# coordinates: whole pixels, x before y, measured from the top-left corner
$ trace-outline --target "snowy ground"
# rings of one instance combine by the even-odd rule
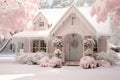
[[[14,58],[12,57],[0,57],[0,80],[120,80],[120,66],[114,66],[110,68],[105,68],[89,69],[83,69],[78,66],[64,66],[61,68],[42,68],[37,65],[27,65],[19,64],[15,62],[14,63]]]

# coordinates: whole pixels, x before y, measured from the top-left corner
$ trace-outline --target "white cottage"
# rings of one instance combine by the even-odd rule
[[[55,49],[52,43],[53,39],[56,37],[58,37],[62,39],[63,43],[63,48],[61,49],[63,53],[64,59],[66,61],[77,61],[85,54],[83,54],[85,50],[84,48],[83,41],[88,38],[91,38],[95,40],[96,41],[96,45],[93,50],[93,52],[97,53],[95,52],[107,51],[107,39],[109,38],[110,34],[109,20],[108,20],[104,23],[97,23],[95,17],[91,17],[90,12],[90,8],[86,7],[77,7],[73,5],[70,6],[66,8],[48,9],[41,9],[33,21],[33,26],[31,30],[20,32],[16,34],[13,37],[13,41],[14,39],[17,44],[15,45],[18,46],[20,45],[17,43],[22,42],[23,44],[23,48],[25,53],[29,53],[30,52],[34,53],[40,51],[44,51],[48,53],[53,53],[54,49]],[[19,52],[20,48],[16,47],[16,52]],[[77,45],[75,46],[71,44],[73,43],[77,43]]]

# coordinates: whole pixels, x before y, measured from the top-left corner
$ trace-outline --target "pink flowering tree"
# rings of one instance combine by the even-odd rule
[[[0,0],[0,36],[7,36],[5,35],[10,33],[9,32],[19,31],[21,30],[28,29],[27,26],[30,21],[32,21],[38,9],[39,0]],[[8,36],[6,37],[10,37],[12,36]]]
[[[112,19],[115,26],[118,26],[119,25],[120,17],[120,0],[95,0],[97,1],[93,4],[92,8],[91,13],[92,16],[97,15],[97,21],[100,22],[100,21],[105,22],[107,20],[107,16],[110,14],[114,15],[113,16]]]
[[[36,14],[36,13],[38,9],[38,5],[40,0],[0,0],[0,41],[5,38],[6,38],[10,41],[12,37],[13,36],[9,33],[13,33],[13,35],[15,31],[20,31],[22,30],[29,29],[29,26],[31,26],[32,22],[33,19]],[[1,49],[0,48],[0,52],[4,49],[7,44],[5,43]]]

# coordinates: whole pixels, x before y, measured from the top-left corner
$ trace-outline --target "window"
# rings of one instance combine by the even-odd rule
[[[42,41],[41,39],[40,44],[40,51],[42,51],[46,52],[46,44],[43,39]]]
[[[76,24],[75,23],[76,18],[76,14],[74,13],[72,13],[72,25]]]
[[[43,40],[34,40],[33,43],[33,52],[36,52],[41,51],[39,52],[43,51],[46,52],[46,46],[47,48],[45,41]]]
[[[72,17],[72,25],[76,24],[75,23],[75,21],[76,17]]]
[[[44,27],[44,22],[39,22],[39,27]]]

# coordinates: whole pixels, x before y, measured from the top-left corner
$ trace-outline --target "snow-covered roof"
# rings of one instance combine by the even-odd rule
[[[69,9],[67,8],[55,8],[51,9],[41,9],[40,11],[47,19],[50,25],[51,23],[52,25],[53,28],[57,23],[58,21],[59,23],[59,21],[67,11]]]
[[[85,18],[92,26],[96,31],[99,37],[100,36],[110,36],[111,32],[109,24],[109,20],[108,20],[105,22],[103,22],[97,23],[96,18],[96,16],[92,17],[90,14],[90,7],[77,7],[73,5],[65,8],[61,8],[47,9],[40,9],[40,12],[44,15],[47,20],[48,20],[49,24],[52,24],[52,26],[49,30],[41,31],[24,31],[14,35],[13,37],[15,38],[16,37],[18,38],[23,37],[21,38],[27,37],[25,38],[34,37],[34,38],[37,37],[35,38],[40,37],[49,37],[50,32],[52,31],[55,26],[56,28],[57,23],[59,23],[59,22],[64,16],[71,7],[75,7],[80,13],[81,14],[82,14],[84,18],[85,16]]]
[[[49,38],[49,36],[50,30],[45,30],[47,31],[23,31],[18,33],[14,35],[13,34],[13,38],[41,38],[39,37],[45,38]]]
[[[109,18],[106,22],[102,22],[98,23],[95,15],[93,18],[90,14],[90,7],[77,7],[75,6],[79,11],[86,19],[92,26],[96,31],[98,34],[98,35],[103,36],[107,36],[105,35],[109,36],[111,31],[110,29],[109,22]],[[55,27],[55,26],[60,20],[68,10],[71,6],[70,6],[66,8],[62,8],[48,9],[42,9],[39,11],[43,13],[41,14],[45,14],[44,15],[47,19],[50,25],[51,24],[52,24],[52,28]]]

